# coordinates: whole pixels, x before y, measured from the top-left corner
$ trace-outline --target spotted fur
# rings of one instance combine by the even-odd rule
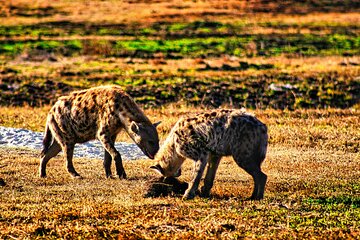
[[[179,176],[181,166],[187,157],[195,161],[195,175],[183,197],[189,199],[194,197],[204,170],[205,166],[208,165],[203,187],[200,192],[204,196],[208,196],[212,187],[218,165],[222,156],[233,156],[236,163],[253,177],[254,181],[254,188],[251,199],[259,199],[263,198],[267,177],[261,170],[260,166],[266,155],[268,140],[267,127],[255,117],[241,110],[227,110],[223,109],[206,112],[190,117],[182,118],[175,124],[155,158],[158,163],[153,168],[165,176]]]
[[[83,143],[95,139],[99,139],[105,150],[104,166],[107,177],[111,177],[111,160],[115,161],[116,170],[119,177],[126,178],[126,174],[123,167],[121,156],[114,146],[115,138],[123,128],[133,140],[149,158],[154,158],[159,148],[159,142],[156,124],[152,124],[131,97],[118,87],[114,86],[103,86],[81,91],[76,91],[67,96],[60,97],[51,109],[48,115],[43,143],[44,147],[41,155],[40,166],[40,177],[46,177],[46,165],[48,161],[62,150],[67,161],[67,169],[70,174],[75,177],[80,177],[73,165],[72,161],[74,146],[77,143]]]

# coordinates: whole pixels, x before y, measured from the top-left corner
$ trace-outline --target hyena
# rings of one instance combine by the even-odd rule
[[[46,165],[48,161],[62,150],[65,156],[68,172],[74,177],[81,177],[74,168],[72,160],[74,147],[76,143],[83,143],[97,138],[101,143],[105,150],[104,165],[106,177],[112,177],[111,168],[111,162],[115,161],[117,175],[121,178],[126,178],[126,174],[122,162],[121,156],[114,146],[116,136],[123,128],[132,139],[149,158],[153,159],[159,148],[159,141],[156,127],[159,123],[152,124],[132,98],[117,86],[103,86],[80,91],[76,91],[67,96],[60,97],[51,109],[47,117],[47,119],[39,170],[41,178],[46,176]]]
[[[253,177],[254,183],[254,187],[251,199],[262,199],[263,197],[267,176],[261,170],[261,164],[265,158],[267,149],[268,140],[267,127],[255,117],[242,110],[228,110],[222,109],[201,113],[195,116],[180,119],[171,130],[169,135],[155,157],[157,164],[151,167],[159,172],[166,177],[175,177],[180,175],[181,166],[187,157],[195,161],[195,167],[194,176],[187,189],[183,197],[185,199],[190,199],[194,198],[200,182],[205,166],[208,165],[206,174],[201,192],[201,196],[209,196],[220,160],[224,156],[232,156],[237,164]]]

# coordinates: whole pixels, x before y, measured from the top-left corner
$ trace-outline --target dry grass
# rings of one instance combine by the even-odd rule
[[[210,199],[197,198],[191,201],[182,201],[180,196],[173,196],[154,198],[143,198],[151,181],[158,176],[148,168],[154,163],[149,160],[125,161],[124,165],[129,177],[128,180],[106,180],[101,160],[75,159],[75,166],[85,179],[75,181],[66,172],[63,159],[59,156],[49,162],[47,179],[37,178],[38,162],[38,152],[26,150],[0,148],[1,161],[0,166],[0,177],[5,180],[6,186],[0,188],[0,237],[7,239],[14,238],[79,238],[130,239],[169,239],[198,238],[209,239],[222,238],[226,239],[241,238],[276,238],[280,239],[297,238],[330,239],[336,238],[359,239],[360,190],[359,181],[360,176],[359,133],[360,111],[328,109],[321,110],[275,111],[276,110],[255,111],[259,118],[268,124],[271,138],[268,154],[262,168],[269,177],[264,200],[259,202],[247,201],[252,189],[252,179],[244,171],[237,167],[231,158],[223,158]],[[160,131],[161,139],[165,137],[173,123],[182,115],[202,110],[181,105],[172,105],[165,108],[146,111],[152,120],[164,120]],[[3,112],[22,115],[15,119],[30,119],[31,108],[8,108]],[[192,167],[191,161],[186,161],[181,180],[189,181]],[[39,116],[44,116],[48,108],[36,109]],[[38,129],[44,126],[26,122]],[[13,119],[9,116],[1,119]]]
[[[149,170],[152,160],[124,161],[128,180],[106,179],[101,159],[94,160],[75,158],[73,163],[84,179],[74,180],[66,172],[62,156],[57,156],[48,163],[48,179],[38,179],[39,152],[26,149],[0,148],[0,239],[196,239],[360,239],[360,128],[360,104],[356,102],[352,109],[316,109],[289,111],[269,110],[252,110],[269,127],[270,147],[262,169],[269,176],[264,201],[247,201],[252,191],[253,180],[229,158],[224,158],[220,165],[211,197],[203,199],[198,197],[190,201],[182,201],[180,196],[144,198],[150,183],[159,176]],[[258,0],[167,1],[163,0],[91,1],[12,0],[0,2],[0,18],[1,26],[21,27],[27,24],[36,27],[29,32],[20,32],[8,38],[20,42],[25,39],[66,40],[94,39],[94,46],[102,40],[112,41],[137,38],[139,35],[117,36],[80,35],[70,29],[78,25],[95,29],[114,24],[116,29],[143,29],[161,24],[192,23],[196,21],[208,23],[229,23],[242,28],[235,34],[268,35],[282,36],[302,34],[313,36],[341,33],[358,36],[359,31],[360,13],[355,1],[300,1],[287,0],[279,2]],[[70,90],[130,80],[149,80],[147,88],[161,79],[171,85],[176,81],[175,77],[206,79],[224,78],[231,85],[234,78],[251,77],[272,81],[284,77],[284,83],[294,79],[300,83],[312,79],[322,81],[321,86],[342,84],[350,79],[356,82],[360,73],[359,56],[318,56],[310,57],[292,56],[260,57],[255,43],[251,41],[245,50],[255,52],[252,58],[223,56],[196,60],[187,55],[182,59],[169,59],[154,54],[155,59],[138,59],[105,58],[100,56],[56,56],[56,62],[47,61],[37,62],[25,60],[20,56],[10,59],[4,55],[0,56],[2,74],[0,83],[8,83],[12,87],[28,83],[41,86],[46,79],[68,85]],[[50,105],[36,108],[0,106],[0,125],[42,131]],[[201,111],[205,108],[201,103],[196,107],[185,105],[182,101],[144,110],[153,122],[163,120],[158,131],[162,142],[173,125],[181,116]],[[235,71],[224,71],[220,69],[200,71],[205,61],[212,66],[232,65],[241,61],[251,64],[272,64],[274,68],[263,70],[246,69]],[[69,24],[69,29],[64,36],[42,36],[36,34],[42,24]],[[42,88],[41,95],[51,98],[67,92],[52,88]],[[192,161],[186,161],[180,180],[189,181],[191,177]],[[104,55],[109,50],[100,45],[95,50]],[[117,140],[131,142],[127,134],[121,134]],[[4,42],[8,37],[5,31],[1,37]],[[30,93],[25,97],[32,98],[34,93]],[[325,91],[337,90],[336,86]]]
[[[16,238],[61,238],[134,239],[172,239],[195,238],[211,239],[220,238],[224,239],[243,238],[276,238],[280,239],[297,238],[329,239],[336,238],[359,239],[359,200],[360,188],[358,180],[360,176],[359,155],[345,152],[339,153],[289,148],[270,147],[267,159],[262,168],[269,176],[265,199],[259,202],[247,201],[251,193],[252,181],[248,175],[236,166],[228,157],[221,162],[210,200],[197,198],[192,201],[182,201],[179,196],[152,198],[144,198],[149,182],[158,175],[148,170],[152,162],[148,160],[126,161],[125,166],[129,176],[129,180],[105,180],[101,160],[75,159],[75,164],[84,179],[75,181],[66,173],[62,159],[56,158],[49,163],[47,180],[37,178],[38,158],[37,153],[21,150],[0,149],[2,157],[0,173],[7,185],[0,188],[0,204],[1,212],[0,237],[5,239]],[[192,164],[189,160],[185,165],[183,179],[189,181]]]
[[[7,107],[5,106],[0,108],[1,115],[0,120],[0,125],[3,126],[17,128],[21,128],[28,129],[34,131],[43,131],[45,128],[46,117],[48,112],[51,108],[49,106],[41,108],[36,108],[36,109],[29,107]]]
[[[360,145],[360,131],[358,127],[360,124],[360,111],[357,109],[352,109],[342,110],[338,109],[316,110],[313,109],[307,110],[285,111],[268,109],[264,111],[257,110],[249,111],[255,113],[257,117],[268,125],[270,136],[270,143],[285,147],[297,147],[321,149],[326,149],[334,151],[346,151],[359,153]],[[44,131],[47,113],[51,107],[46,106],[41,108],[19,107],[0,107],[0,112],[5,113],[0,116],[0,125],[9,127],[24,128],[36,131]],[[158,128],[160,139],[163,140],[170,131],[171,128],[180,117],[189,114],[196,114],[206,108],[188,106],[181,104],[171,104],[160,108],[146,109],[145,112],[149,117],[152,122],[162,121]],[[130,139],[124,132],[118,136],[117,140],[129,142]]]
[[[11,0],[13,1],[0,3],[1,22],[5,25],[22,24],[35,24],[41,22],[62,21],[104,23],[129,23],[136,22],[145,25],[160,21],[183,22],[212,19],[214,16],[219,20],[223,22],[244,21],[251,23],[256,22],[264,22],[272,18],[276,21],[281,21],[289,24],[294,23],[305,22],[304,23],[321,21],[338,23],[351,22],[359,21],[360,15],[357,8],[348,7],[344,4],[346,11],[338,6],[334,6],[325,11],[320,7],[315,5],[311,6],[311,1],[302,6],[298,6],[295,1],[287,1],[282,4],[278,3],[272,4],[267,1],[256,1],[234,0],[222,1],[224,0],[210,1],[104,1],[100,0],[92,1],[83,1],[79,0],[71,1],[60,1],[38,0],[36,2],[27,0]],[[30,18],[31,14],[38,17]],[[295,16],[288,17],[290,14]]]
[[[45,61],[41,62],[22,61],[21,59],[8,60],[4,62],[2,68],[10,68],[19,71],[17,75],[25,77],[37,77],[45,76],[49,78],[56,78],[61,77],[61,72],[65,70],[76,72],[88,71],[96,76],[96,71],[102,70],[104,72],[98,72],[98,77],[105,75],[114,74],[113,78],[134,76],[137,71],[144,71],[143,76],[152,76],[160,73],[151,73],[152,70],[161,70],[161,75],[201,76],[205,77],[220,76],[229,76],[227,75],[240,76],[261,75],[267,72],[274,72],[291,73],[295,75],[302,75],[305,79],[307,75],[319,75],[331,72],[337,73],[342,76],[349,76],[357,77],[360,73],[360,56],[345,57],[343,56],[324,56],[302,57],[290,58],[285,56],[263,57],[254,57],[250,58],[242,57],[231,57],[227,56],[215,58],[210,56],[204,60],[187,58],[174,60],[175,59],[167,59],[161,64],[157,64],[156,59],[152,60],[137,58],[131,58],[132,64],[128,64],[129,58],[110,58],[83,56],[77,57],[59,57],[58,61],[54,62]],[[211,71],[196,71],[197,69],[204,68],[206,62],[213,67],[220,67],[224,64],[232,65],[236,66],[240,62],[245,62],[259,65],[270,64],[274,64],[274,69],[266,70],[244,69],[236,71],[227,71],[223,70]],[[188,70],[180,74],[180,70]],[[136,77],[142,76],[137,72]]]

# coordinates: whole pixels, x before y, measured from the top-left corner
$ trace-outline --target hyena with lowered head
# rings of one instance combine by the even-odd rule
[[[160,123],[152,124],[132,98],[117,86],[103,86],[80,91],[76,91],[67,96],[60,97],[51,109],[47,117],[46,127],[43,142],[44,147],[41,154],[40,167],[39,166],[40,177],[46,177],[46,165],[48,161],[62,150],[65,156],[68,172],[74,177],[81,177],[74,168],[72,160],[74,147],[76,143],[83,143],[97,138],[102,144],[105,150],[104,166],[106,177],[112,177],[111,168],[111,162],[115,160],[115,164],[117,175],[121,178],[126,178],[126,174],[124,170],[120,153],[117,151],[114,145],[117,135],[123,128],[139,147],[149,158],[153,159],[159,148],[159,141],[156,126]]]
[[[206,174],[201,192],[201,196],[209,196],[220,160],[224,156],[232,156],[237,164],[253,177],[254,183],[254,187],[251,199],[262,199],[263,197],[267,176],[261,170],[261,164],[265,158],[267,149],[268,141],[267,126],[254,117],[242,110],[227,110],[223,109],[206,112],[197,115],[193,117],[182,118],[176,123],[155,157],[157,164],[151,167],[159,172],[166,177],[175,177],[180,175],[181,166],[187,157],[195,161],[195,166],[194,177],[190,183],[183,197],[185,199],[190,199],[194,198],[200,182],[205,166],[208,165]]]

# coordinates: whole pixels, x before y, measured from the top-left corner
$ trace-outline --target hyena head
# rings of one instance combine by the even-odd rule
[[[156,128],[160,123],[160,122],[154,123],[156,124],[146,123],[139,123],[132,121],[128,130],[128,134],[143,152],[143,153],[151,159],[155,159],[154,158],[159,149],[159,141],[158,134]]]
[[[181,174],[181,167],[186,158],[182,157],[175,153],[171,154],[165,154],[162,150],[161,152],[157,154],[155,159],[156,159],[157,164],[149,168],[153,169],[165,177],[179,177]]]

